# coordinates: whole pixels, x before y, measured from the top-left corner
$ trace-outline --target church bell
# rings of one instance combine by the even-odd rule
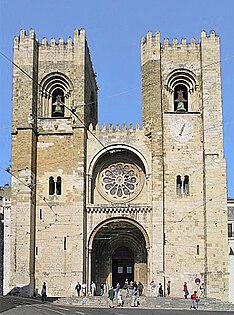
[[[56,98],[56,102],[53,104],[52,104],[54,109],[53,112],[53,116],[56,117],[63,117],[64,115],[63,106],[64,106],[61,100],[61,96],[57,96]]]
[[[177,103],[176,111],[179,112],[183,112],[187,111],[185,107],[185,102],[187,102],[186,98],[185,100],[183,96],[183,92],[184,91],[180,90],[176,93],[178,93],[178,97],[175,101],[175,103]]]

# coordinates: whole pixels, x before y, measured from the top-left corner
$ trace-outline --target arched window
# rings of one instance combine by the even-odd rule
[[[189,176],[185,175],[184,177],[183,186],[183,191],[185,195],[189,195]]]
[[[176,192],[178,196],[179,194],[179,197],[182,193],[182,183],[181,176],[179,175],[177,175],[176,182]]]
[[[54,90],[52,96],[52,112],[51,116],[54,117],[64,117],[64,92],[59,88],[58,88]]]
[[[55,183],[54,177],[51,176],[49,179],[49,195],[51,196],[56,195],[58,195],[56,196],[61,195],[62,181],[61,177],[59,176],[58,175],[57,180]]]
[[[73,85],[71,81],[65,74],[58,72],[54,72],[45,76],[40,83],[39,98],[39,108],[38,113],[39,117],[65,117],[66,115],[70,115],[70,111],[66,111],[66,109],[64,105],[65,103],[66,107],[71,107],[73,103],[72,94],[73,89]]]
[[[55,193],[55,184],[54,179],[55,178],[51,177],[49,179],[49,195],[54,195]]]
[[[182,84],[179,84],[175,87],[174,92],[174,111],[179,112],[187,112],[188,110],[188,92],[186,86]]]
[[[167,111],[173,111],[177,113],[183,113],[195,111],[199,111],[199,95],[197,92],[199,87],[197,78],[195,74],[191,71],[187,69],[183,68],[181,69],[174,69],[168,76],[165,83],[166,93],[168,101]]]
[[[56,193],[57,195],[61,195],[61,184],[62,182],[61,177],[57,177],[56,188]]]

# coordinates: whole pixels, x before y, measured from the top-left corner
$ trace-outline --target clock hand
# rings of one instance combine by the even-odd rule
[[[179,136],[182,136],[182,134],[184,130],[186,124],[184,123],[180,131]]]

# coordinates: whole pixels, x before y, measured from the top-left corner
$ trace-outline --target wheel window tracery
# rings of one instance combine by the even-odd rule
[[[110,164],[110,163],[103,166],[99,174],[98,185],[98,189],[102,196],[106,199],[117,202],[126,202],[133,199],[134,197],[138,195],[141,190],[143,186],[143,172],[141,168],[136,164],[127,161],[123,162],[117,161]]]

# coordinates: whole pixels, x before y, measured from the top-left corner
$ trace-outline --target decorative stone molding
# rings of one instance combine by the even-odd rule
[[[94,206],[87,206],[86,210],[88,214],[89,213],[104,213],[102,214],[111,213],[118,213],[123,214],[128,213],[126,214],[133,213],[148,213],[152,212],[152,206],[146,205],[141,205],[137,206],[135,205],[131,205],[121,206],[123,205],[117,206],[98,205]]]

